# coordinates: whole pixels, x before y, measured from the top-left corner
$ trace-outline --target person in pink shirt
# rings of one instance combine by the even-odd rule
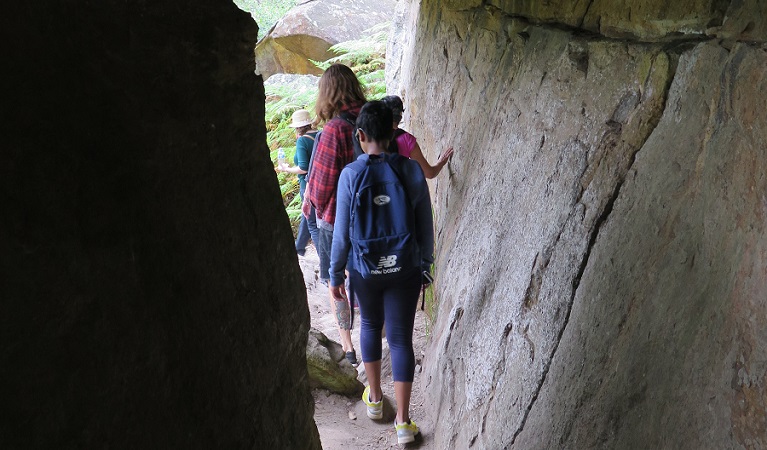
[[[406,131],[399,128],[399,123],[401,122],[404,110],[402,99],[398,96],[394,95],[390,95],[383,98],[382,100],[392,111],[393,118],[394,138],[390,144],[392,147],[396,145],[398,154],[418,162],[427,179],[432,179],[436,177],[451,158],[454,150],[450,147],[440,155],[436,165],[432,165],[426,160],[416,139],[413,135]],[[395,149],[391,147],[390,151]]]

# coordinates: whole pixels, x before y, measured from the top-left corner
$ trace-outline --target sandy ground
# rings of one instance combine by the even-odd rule
[[[410,414],[421,430],[421,434],[414,443],[404,446],[398,445],[393,425],[395,413],[394,404],[394,389],[388,352],[388,346],[384,340],[382,371],[382,387],[384,394],[384,418],[379,421],[370,420],[366,414],[366,407],[359,397],[349,398],[322,390],[314,390],[315,408],[314,418],[318,428],[324,450],[349,449],[391,449],[408,448],[431,449],[433,440],[430,431],[433,427],[426,415],[421,379],[422,373],[421,364],[426,346],[426,315],[419,309],[416,316],[414,335],[414,348],[416,359],[416,369],[411,402]],[[334,318],[330,312],[329,296],[327,288],[318,282],[319,261],[315,250],[311,245],[307,250],[305,257],[299,257],[299,264],[304,274],[312,326],[322,332],[331,339],[338,342],[339,337]],[[361,360],[359,341],[359,315],[357,310],[352,336],[359,360]],[[366,385],[364,365],[358,366],[359,380]]]

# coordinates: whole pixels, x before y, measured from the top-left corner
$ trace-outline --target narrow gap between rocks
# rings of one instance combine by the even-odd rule
[[[383,338],[382,379],[382,387],[384,394],[384,419],[373,421],[366,416],[366,406],[361,400],[361,392],[348,396],[335,393],[325,389],[312,389],[315,402],[315,419],[324,449],[361,448],[387,449],[399,448],[393,426],[395,410],[394,388],[386,339]],[[314,246],[310,244],[304,257],[297,257],[304,278],[312,327],[334,341],[339,339],[335,319],[330,310],[328,288],[319,282],[319,260]],[[416,317],[413,338],[416,367],[411,403],[411,415],[420,427],[432,429],[429,417],[424,390],[422,364],[427,341],[427,318],[425,313],[420,310],[420,301]],[[361,362],[359,335],[359,311],[355,309],[354,327],[352,331],[352,337],[358,358]],[[356,368],[359,383],[365,384],[367,380],[363,363]],[[429,448],[430,437],[426,436],[410,448]],[[343,360],[342,365],[348,364]]]

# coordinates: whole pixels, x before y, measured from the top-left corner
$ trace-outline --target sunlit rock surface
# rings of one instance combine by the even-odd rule
[[[328,49],[338,43],[360,38],[365,30],[390,20],[397,0],[309,0],[300,3],[278,21],[256,47],[256,73],[261,74],[265,79],[276,73],[307,74],[321,74],[322,70],[311,61],[324,61],[336,55]]]
[[[436,269],[439,304],[427,369],[429,397],[433,399],[435,448],[762,448],[767,446],[767,332],[767,112],[767,58],[763,20],[753,2],[682,2],[690,8],[641,1],[630,8],[615,2],[446,2],[422,1],[400,82],[406,92],[406,126],[417,136],[429,160],[450,144],[458,149],[449,167],[432,183],[438,240]]]

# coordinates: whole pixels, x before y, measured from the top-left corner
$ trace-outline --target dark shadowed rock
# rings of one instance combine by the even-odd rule
[[[316,67],[310,60],[324,61],[336,55],[328,50],[331,46],[341,42],[360,38],[364,31],[378,24],[391,20],[391,16],[396,4],[396,0],[308,0],[291,9],[269,32],[256,46],[256,73],[261,74],[265,79],[276,73],[313,74],[321,74],[322,70]]]
[[[42,6],[15,1],[0,18],[0,34],[10,43],[3,62],[14,69],[3,73],[3,133],[0,241],[0,399],[0,448],[221,448],[320,449],[307,377],[305,351],[310,320],[289,226],[266,146],[262,82],[253,73],[252,50],[257,31],[251,19],[230,2],[190,1],[125,2],[105,0],[96,2],[54,2]]]

